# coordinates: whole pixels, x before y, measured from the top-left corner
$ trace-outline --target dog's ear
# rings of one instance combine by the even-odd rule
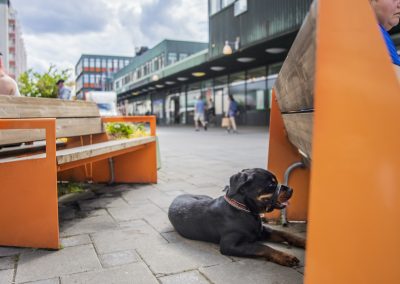
[[[228,190],[228,196],[232,196],[238,193],[238,192],[242,192],[243,189],[246,184],[250,183],[253,179],[253,175],[249,175],[243,171],[239,173],[232,176],[231,175],[230,182],[230,186]]]

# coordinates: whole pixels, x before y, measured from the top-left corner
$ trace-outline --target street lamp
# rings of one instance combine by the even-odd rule
[[[240,37],[237,37],[235,41],[234,42],[226,41],[225,40],[225,45],[223,49],[223,54],[226,55],[231,55],[233,52],[232,47],[230,45],[231,43],[234,47],[234,49],[236,52],[239,48],[240,41]]]

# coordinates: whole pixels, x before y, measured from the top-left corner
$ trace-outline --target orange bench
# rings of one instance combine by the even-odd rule
[[[45,141],[45,151],[8,157],[0,159],[0,246],[15,246],[59,249],[59,234],[57,188],[57,180],[80,181],[132,183],[157,183],[156,134],[156,121],[154,116],[132,117],[116,117],[104,118],[100,117],[96,104],[88,102],[37,98],[0,96],[0,146],[8,144],[18,144],[30,141]],[[110,140],[102,128],[105,122],[137,122],[150,123],[150,136],[121,140]],[[63,149],[56,149],[56,138],[69,137]]]
[[[400,142],[399,125],[400,86],[374,14],[367,0],[317,0],[313,5],[283,65],[274,89],[274,99],[272,104],[268,166],[281,180],[288,166],[303,159],[309,164],[308,168],[294,171],[289,184],[295,191],[287,211],[289,220],[308,220],[305,277],[305,284],[361,283],[365,284],[380,283],[398,283],[400,278],[398,266],[400,250],[400,161],[399,148]]]

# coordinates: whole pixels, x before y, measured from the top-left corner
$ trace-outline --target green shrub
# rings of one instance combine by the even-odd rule
[[[147,136],[145,125],[141,124],[124,123],[118,122],[115,122],[111,123],[107,123],[106,126],[106,133],[116,139],[122,139]]]

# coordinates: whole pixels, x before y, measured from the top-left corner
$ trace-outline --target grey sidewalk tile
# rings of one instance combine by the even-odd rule
[[[10,256],[17,255],[23,252],[30,250],[31,249],[26,248],[8,247],[0,247],[0,257]]]
[[[92,245],[80,246],[67,248],[56,251],[52,251],[38,250],[21,254],[18,265],[16,281],[19,282],[26,282],[52,278],[64,275],[75,273],[100,269],[101,265],[99,261]]]
[[[130,284],[134,283],[141,284],[158,284],[157,280],[143,263],[135,263],[129,265],[112,269],[76,274],[62,277],[60,282],[63,284],[98,284],[102,283],[113,284]]]
[[[131,220],[144,219],[154,228],[159,232],[167,232],[172,230],[172,226],[167,216],[167,213],[160,208],[154,204],[143,204],[139,206],[135,207],[127,208],[110,208],[109,211],[112,216],[119,222],[122,222]]]
[[[0,283],[9,284],[7,283],[11,284],[13,279],[14,271],[15,270],[11,269],[9,270],[0,270]]]
[[[158,246],[137,249],[138,253],[149,266],[152,271],[157,275],[161,276],[162,275],[182,272],[199,268],[199,267],[207,265],[213,265],[231,262],[230,259],[220,254],[221,253],[207,244],[198,242],[183,242],[181,243],[174,243]]]
[[[64,248],[69,247],[78,246],[87,244],[91,244],[91,241],[89,236],[87,235],[77,235],[79,236],[75,236],[63,238],[61,240],[61,244]]]
[[[152,247],[156,245],[168,243],[157,231],[147,224],[139,224],[134,225],[122,229],[114,230],[106,232],[101,232],[93,234],[92,238],[98,252],[98,253],[103,254],[126,250],[132,250],[141,247]]]
[[[9,257],[1,257],[0,260],[0,270],[3,270],[14,269],[15,257],[13,256]]]
[[[60,284],[60,280],[57,276],[57,278],[53,278],[49,279],[41,280],[29,282],[20,283],[23,284]]]
[[[170,231],[172,232],[161,233],[161,234],[169,243],[173,243],[182,242],[186,240],[185,238],[181,236],[175,231]]]
[[[202,273],[215,284],[226,284],[224,283],[237,284],[249,283],[256,284],[299,284],[303,283],[303,279],[302,275],[293,269],[262,260],[245,259],[237,262],[228,263],[210,267],[203,267],[198,270]]]
[[[177,274],[161,277],[160,276],[159,281],[163,284],[210,284],[210,282],[203,276],[197,271],[190,271]]]
[[[129,202],[132,201],[132,202],[143,201],[147,201],[147,200],[152,198],[152,196],[156,196],[160,193],[158,189],[157,190],[156,185],[138,185],[135,189],[125,192],[122,193],[122,197]]]
[[[60,233],[61,237],[63,237],[81,234],[85,234],[103,231],[110,230],[117,228],[117,225],[111,217],[107,215],[108,216],[99,216],[88,218],[79,219],[75,219],[69,222],[64,222],[61,224]]]
[[[107,208],[120,208],[129,207],[129,205],[120,197],[99,198],[101,197],[89,200],[86,200],[78,202],[81,210],[89,210]]]
[[[127,250],[123,251],[106,254],[100,255],[100,260],[103,266],[103,267],[107,268],[112,267],[124,265],[136,262],[138,262],[140,259],[134,250]]]

